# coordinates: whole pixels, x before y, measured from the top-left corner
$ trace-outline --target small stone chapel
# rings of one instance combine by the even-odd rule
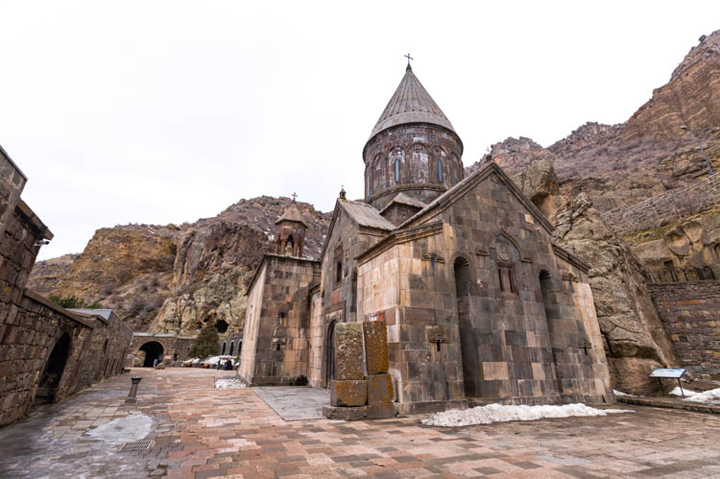
[[[463,144],[453,126],[421,84],[410,65],[363,148],[365,167],[364,200],[349,200],[340,192],[319,261],[302,255],[307,225],[295,203],[278,219],[274,253],[265,255],[249,286],[240,375],[250,385],[293,384],[325,388],[349,378],[338,377],[338,325],[370,321],[384,323],[383,337],[387,338],[388,369],[396,410],[405,415],[494,402],[536,404],[577,402],[598,403],[612,400],[608,368],[588,278],[588,265],[552,242],[552,226],[539,210],[493,161],[466,177],[462,161]]]

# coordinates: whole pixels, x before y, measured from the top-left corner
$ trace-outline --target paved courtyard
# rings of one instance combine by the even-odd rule
[[[40,408],[26,420],[0,430],[0,477],[88,477],[158,477],[181,478],[233,477],[238,478],[339,478],[367,476],[389,478],[430,477],[571,477],[671,477],[675,478],[720,477],[720,416],[675,410],[622,406],[637,412],[600,417],[559,419],[448,429],[423,426],[416,417],[380,421],[348,423],[317,418],[317,408],[326,393],[302,388],[219,390],[213,389],[214,376],[232,376],[232,372],[192,369],[134,369],[133,374],[143,376],[136,405],[127,405],[123,402],[129,388],[129,375],[109,379],[61,403]],[[147,439],[153,440],[147,449],[121,452],[124,445]]]

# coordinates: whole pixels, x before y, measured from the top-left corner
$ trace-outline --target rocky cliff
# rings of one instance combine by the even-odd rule
[[[245,303],[246,281],[265,252],[270,250],[276,220],[292,200],[288,198],[271,198],[266,196],[237,202],[215,217],[202,219],[194,223],[177,226],[130,225],[99,229],[80,255],[69,256],[38,262],[33,270],[29,287],[47,294],[76,295],[88,302],[99,301],[103,307],[114,308],[133,330],[192,335],[207,321],[224,321],[227,327],[225,334],[235,334],[243,327]],[[305,255],[318,257],[330,216],[319,212],[307,203],[297,203],[308,224]]]
[[[556,241],[592,266],[590,276],[596,308],[616,389],[640,393],[655,388],[646,376],[651,368],[676,364],[677,360],[645,284],[654,278],[648,267],[659,269],[671,262],[676,266],[711,265],[720,272],[720,210],[711,206],[672,222],[658,220],[657,227],[623,236],[617,233],[622,225],[606,223],[603,213],[627,207],[672,191],[682,192],[709,174],[699,144],[703,145],[709,160],[716,170],[720,164],[720,31],[701,39],[671,76],[669,83],[655,90],[652,98],[626,122],[618,125],[585,124],[546,149],[528,138],[511,138],[492,146],[489,154],[467,170],[473,171],[486,161],[495,161],[512,176],[515,181],[556,227]]]

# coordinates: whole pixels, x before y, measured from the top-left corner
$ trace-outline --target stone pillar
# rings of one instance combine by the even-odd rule
[[[389,367],[389,351],[387,339],[387,329],[384,321],[367,321],[363,323],[364,340],[368,379],[368,398],[367,417],[371,419],[376,418],[387,418],[394,417],[397,412],[395,406],[392,402],[393,393],[392,378],[388,373]]]
[[[384,322],[365,322],[363,323],[340,323],[335,326],[336,341],[335,360],[337,378],[331,382],[331,406],[323,408],[324,416],[333,419],[355,420],[392,417],[396,415],[395,406],[392,402],[392,379],[388,373],[389,361],[386,327]]]

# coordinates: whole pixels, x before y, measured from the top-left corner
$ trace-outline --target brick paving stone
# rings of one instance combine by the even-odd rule
[[[125,405],[129,376],[109,379],[61,403],[38,409],[25,421],[0,429],[0,477],[151,477],[186,478],[221,477],[254,478],[441,477],[571,477],[582,478],[609,477],[720,477],[720,443],[717,439],[720,416],[686,411],[629,406],[635,413],[598,417],[507,423],[449,429],[422,426],[417,417],[347,423],[320,418],[283,420],[253,388],[238,390],[214,390],[214,376],[231,373],[184,368],[159,371],[144,368],[132,372],[144,376],[136,405]],[[153,449],[119,454],[120,443],[110,446],[87,435],[88,431],[108,422],[139,413],[153,419]],[[302,404],[304,387],[292,391],[293,401]],[[307,401],[306,410],[317,410],[317,393]],[[284,401],[276,409],[289,417],[294,417]],[[265,397],[282,398],[280,392],[270,391]]]

